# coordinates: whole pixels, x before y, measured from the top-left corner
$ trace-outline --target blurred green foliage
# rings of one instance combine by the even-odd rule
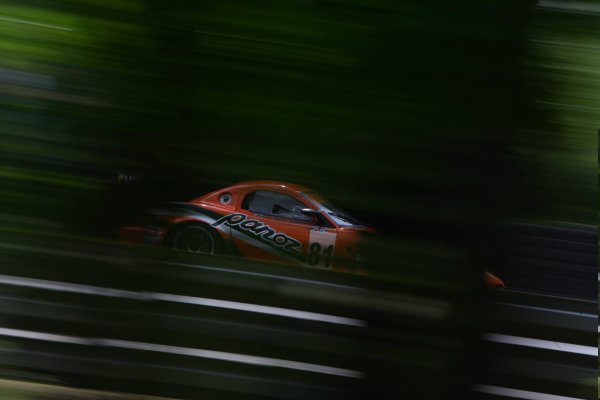
[[[595,112],[598,106],[598,60],[588,54],[597,44],[597,23],[584,14],[571,14],[541,7],[534,11],[532,2],[514,1],[411,2],[375,1],[228,1],[224,2],[131,0],[127,1],[10,1],[0,14],[1,90],[0,138],[4,155],[3,211],[18,216],[43,216],[73,225],[95,225],[114,215],[119,204],[111,188],[117,172],[131,172],[197,187],[225,185],[245,179],[279,179],[304,184],[365,215],[375,210],[396,220],[415,219],[424,224],[462,226],[478,218],[515,217],[566,219],[590,222],[595,214],[594,187],[588,183],[595,158]],[[169,186],[148,193],[168,196]],[[67,190],[64,179],[82,181]]]
[[[600,22],[596,16],[600,9],[595,1],[584,1],[576,3],[548,1],[542,3],[529,25],[528,53],[524,60],[523,77],[534,94],[534,106],[542,111],[544,118],[540,121],[532,121],[524,132],[538,131],[537,141],[517,150],[527,159],[535,161],[535,168],[528,172],[529,184],[535,192],[548,194],[553,202],[551,217],[597,225],[597,181],[596,176],[600,103],[600,57],[596,51],[599,47]],[[548,136],[553,140],[543,140]]]

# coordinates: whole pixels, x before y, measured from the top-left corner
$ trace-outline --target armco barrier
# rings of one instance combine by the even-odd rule
[[[507,291],[489,291],[483,303],[473,303],[478,299],[448,287],[425,290],[376,283],[366,278],[304,269],[254,264],[231,258],[193,258],[125,250],[111,245],[47,246],[3,243],[0,247],[0,363],[4,379],[178,398],[252,399],[399,398],[418,399],[483,397],[500,398],[516,390],[586,399],[596,395],[596,357],[588,353],[595,345],[597,322],[589,315],[595,303]],[[559,342],[564,349],[548,348]]]
[[[552,399],[556,400],[577,399],[597,399],[597,364],[598,360],[597,335],[598,320],[597,313],[597,302],[526,293],[507,290],[489,292],[485,304],[488,316],[483,351],[486,355],[484,371],[480,375],[480,384],[475,387],[476,398],[485,399]]]

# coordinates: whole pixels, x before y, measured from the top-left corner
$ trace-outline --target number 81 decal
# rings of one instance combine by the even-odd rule
[[[331,266],[337,234],[334,233],[316,230],[312,230],[310,233],[307,260],[307,265],[325,268],[331,268]]]

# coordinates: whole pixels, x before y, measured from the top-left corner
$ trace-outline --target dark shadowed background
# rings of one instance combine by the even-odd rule
[[[60,0],[44,1],[7,1],[0,12],[0,191],[0,228],[6,238],[29,245],[31,234],[49,243],[57,238],[97,243],[116,240],[116,228],[148,203],[164,200],[186,200],[248,178],[282,180],[308,186],[381,231],[381,237],[372,244],[372,267],[381,281],[409,290],[435,293],[465,314],[452,315],[455,350],[447,350],[449,376],[472,370],[470,339],[478,334],[477,312],[481,266],[500,264],[500,222],[597,223],[596,165],[600,78],[597,10],[591,1],[579,1],[585,12],[566,12],[564,2],[519,0],[447,1],[326,0],[258,1]],[[118,184],[119,173],[141,177],[136,183]],[[464,384],[448,378],[439,390]]]

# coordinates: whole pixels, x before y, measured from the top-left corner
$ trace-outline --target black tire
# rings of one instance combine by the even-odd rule
[[[217,254],[221,252],[222,244],[221,239],[215,231],[211,228],[201,224],[187,224],[179,227],[175,227],[169,236],[169,240],[167,242],[167,246],[171,247],[174,250],[200,254]]]

